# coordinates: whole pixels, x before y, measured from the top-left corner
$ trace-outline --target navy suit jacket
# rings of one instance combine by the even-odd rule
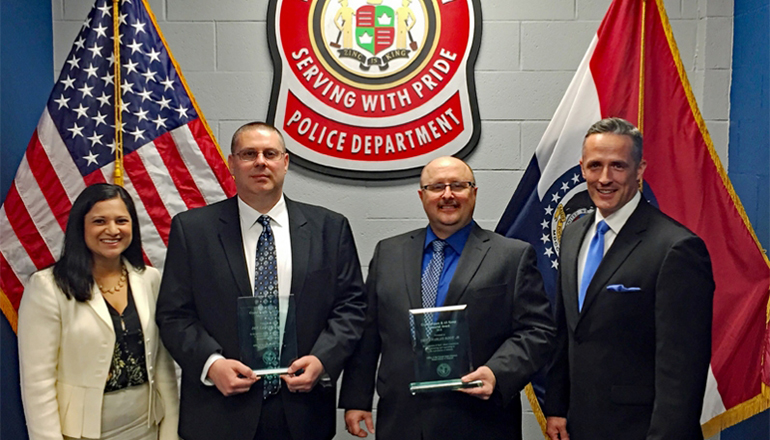
[[[262,384],[259,380],[247,393],[225,397],[213,386],[205,386],[200,379],[204,364],[212,353],[221,353],[225,358],[240,359],[237,320],[237,297],[252,295],[243,248],[237,201],[235,197],[209,206],[181,213],[173,219],[156,315],[162,340],[182,370],[179,434],[185,440],[222,439],[253,440],[258,425],[263,397]],[[296,338],[299,357],[310,354],[317,356],[334,383],[361,335],[366,305],[358,256],[348,221],[341,215],[320,207],[295,202],[286,198],[292,249],[292,279],[291,292],[295,298],[297,327]],[[335,435],[335,387],[316,386],[310,393],[288,393],[283,386],[280,393],[293,439],[330,439]]]
[[[642,200],[619,233],[604,257],[588,287],[582,311],[578,312],[577,297],[579,251],[586,233],[594,220],[594,215],[587,215],[566,228],[561,241],[560,266],[556,303],[557,352],[547,378],[545,412],[547,416],[566,417],[571,440],[619,439],[640,440],[666,439],[691,440],[703,438],[699,423],[711,353],[711,329],[713,293],[715,288],[709,255],[703,241],[683,226]]]

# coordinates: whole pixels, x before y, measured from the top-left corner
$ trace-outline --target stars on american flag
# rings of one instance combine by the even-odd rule
[[[64,141],[83,175],[113,161],[115,148],[115,75],[114,66],[116,59],[113,49],[113,3],[105,0],[98,3],[86,19],[67,59],[48,105],[48,110]],[[121,0],[119,18],[121,24],[118,39],[121,43],[121,64],[119,88],[121,96],[120,107],[123,133],[124,154],[139,148],[161,135],[198,117],[157,31],[151,24],[151,19],[144,9],[135,7],[131,0]]]
[[[160,58],[161,52],[157,52],[156,53],[155,48],[151,48],[151,50],[145,54],[149,57],[150,61],[150,62],[155,61],[160,62]]]
[[[94,58],[101,57],[101,54],[102,46],[98,46],[95,42],[92,47],[88,48],[88,52],[89,50],[92,54],[93,59]]]
[[[112,0],[90,0],[94,4],[62,65],[59,80],[54,84],[27,149],[28,160],[21,161],[13,186],[4,201],[0,218],[0,271],[4,295],[17,305],[27,281],[35,271],[51,265],[61,251],[63,219],[67,217],[75,197],[86,186],[101,182],[116,182],[118,175],[134,201],[141,221],[144,257],[155,267],[163,267],[171,219],[179,212],[235,196],[236,187],[211,132],[193,103],[193,99],[169,53],[147,3],[141,0],[120,0],[117,12]],[[123,145],[122,173],[115,172],[116,126]],[[119,55],[113,54],[115,41],[120,45]],[[113,18],[122,24],[113,32]],[[133,85],[124,91],[124,81]]]
[[[146,31],[144,29],[146,23],[138,21],[130,25],[135,29],[135,34],[139,35],[138,34]]]
[[[69,88],[74,88],[74,82],[76,80],[72,78],[68,75],[66,79],[62,79],[61,82],[64,86],[65,91],[66,90]]]
[[[82,134],[83,127],[78,126],[76,122],[73,126],[67,129],[72,135],[73,138],[80,136],[80,137],[84,136]]]
[[[82,103],[80,103],[77,109],[74,109],[75,113],[79,114],[78,115],[78,119],[80,119],[82,117],[87,117],[87,114],[88,108],[84,107]]]
[[[60,109],[63,107],[68,108],[68,102],[70,98],[63,97],[65,96],[61,94],[59,98],[54,100],[54,102],[58,104],[58,109]]]

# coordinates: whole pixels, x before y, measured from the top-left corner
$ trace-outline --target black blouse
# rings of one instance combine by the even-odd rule
[[[112,361],[104,392],[116,391],[125,388],[142,384],[148,381],[145,355],[144,338],[140,321],[129,284],[127,295],[128,303],[122,314],[112,307],[109,302],[105,300],[112,319],[116,338]]]

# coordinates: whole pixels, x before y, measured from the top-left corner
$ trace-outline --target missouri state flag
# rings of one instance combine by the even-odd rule
[[[586,130],[595,122],[606,117],[623,117],[638,126],[644,135],[644,157],[648,161],[642,195],[653,204],[703,238],[710,252],[716,285],[710,370],[701,421],[704,433],[708,437],[767,408],[766,387],[770,362],[762,362],[767,353],[767,319],[770,266],[720,161],[694,98],[661,0],[614,0],[611,5],[575,74],[497,228],[498,233],[527,241],[535,247],[548,294],[553,299],[555,294],[560,238],[564,227],[593,209],[578,163]],[[530,395],[534,411],[543,419],[535,398]]]

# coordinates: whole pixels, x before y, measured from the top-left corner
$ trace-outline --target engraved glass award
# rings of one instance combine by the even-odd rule
[[[239,297],[237,301],[238,319],[238,328],[240,348],[240,357],[242,362],[253,369],[258,376],[274,374],[287,374],[289,365],[297,358],[296,329],[296,313],[293,295],[289,295],[288,301],[279,298],[279,313],[286,316],[285,321],[285,329],[283,333],[283,345],[280,338],[275,337],[275,332],[281,333],[275,327],[275,311],[263,306],[257,297]]]
[[[472,371],[469,331],[466,314],[466,305],[414,309],[410,310],[410,325],[412,325],[412,344],[414,353],[415,381],[409,384],[411,394],[450,390],[461,388],[481,386],[481,381],[463,382],[460,378]]]

